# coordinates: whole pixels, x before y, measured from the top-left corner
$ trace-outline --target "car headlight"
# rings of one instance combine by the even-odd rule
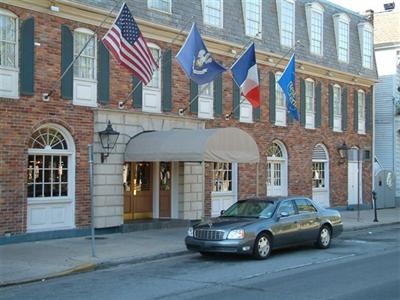
[[[228,239],[243,239],[244,237],[244,230],[242,229],[237,229],[235,230],[231,230],[228,235],[227,238]]]
[[[187,234],[189,237],[193,237],[193,230],[194,232],[193,227],[189,227],[187,233]]]

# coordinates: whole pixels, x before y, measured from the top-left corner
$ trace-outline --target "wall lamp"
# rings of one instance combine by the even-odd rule
[[[347,152],[349,149],[345,142],[343,142],[343,144],[337,148],[340,158],[340,159],[339,163],[343,163],[345,159],[347,156]]]
[[[104,163],[105,160],[109,155],[112,149],[114,148],[120,134],[120,133],[116,131],[113,129],[110,121],[109,120],[106,129],[102,131],[98,132],[100,139],[102,147],[102,148],[106,151],[101,153],[101,163]]]

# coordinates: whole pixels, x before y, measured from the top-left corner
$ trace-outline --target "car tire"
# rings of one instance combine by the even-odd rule
[[[199,253],[204,257],[210,257],[214,256],[215,253],[209,252],[200,251]]]
[[[325,225],[323,225],[320,230],[318,236],[317,243],[316,241],[316,246],[321,249],[326,249],[330,247],[331,241],[331,230],[329,226]]]
[[[253,254],[254,258],[260,260],[265,259],[270,255],[272,247],[272,241],[271,237],[267,234],[266,233],[262,233],[257,236],[257,237],[254,244]]]

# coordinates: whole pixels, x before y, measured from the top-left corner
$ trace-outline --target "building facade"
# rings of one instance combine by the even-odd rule
[[[148,218],[196,219],[218,215],[220,211],[239,199],[254,196],[306,195],[326,207],[346,207],[358,204],[371,205],[372,164],[367,154],[362,162],[356,161],[351,153],[360,149],[365,154],[372,152],[372,126],[373,86],[376,81],[376,71],[372,47],[373,28],[366,18],[325,1],[283,0],[204,1],[196,0],[136,0],[127,2],[155,57],[159,58],[160,67],[147,86],[143,86],[112,58],[99,41],[110,26],[120,7],[116,7],[100,29],[95,29],[113,8],[114,3],[101,0],[70,1],[19,0],[0,2],[0,16],[6,25],[0,29],[12,34],[0,42],[13,50],[1,55],[0,76],[2,83],[0,99],[1,130],[0,205],[0,234],[86,228],[90,221],[90,199],[88,173],[88,144],[94,143],[94,215],[96,228],[118,227],[135,219]],[[255,140],[259,153],[259,163],[247,163],[202,161],[137,161],[129,157],[128,146],[136,137],[150,131],[193,130],[193,136],[201,129],[237,127]],[[196,22],[212,56],[229,68],[250,40],[255,40],[261,91],[261,106],[256,110],[241,96],[229,73],[225,73],[206,86],[198,86],[189,81],[174,58],[186,36],[192,21]],[[296,95],[301,122],[293,121],[286,113],[284,96],[277,82],[287,63],[289,50],[296,46]],[[109,121],[120,134],[117,145],[103,163],[100,157],[103,150],[97,132],[104,130]],[[88,46],[60,83],[55,82],[86,42]],[[339,157],[338,148],[345,143],[350,149],[348,159]],[[48,100],[42,94],[54,90]],[[161,142],[155,146],[164,152]],[[232,117],[228,119],[224,116],[232,112]],[[89,39],[95,32],[96,40]]]
[[[390,171],[393,177],[388,179],[393,185],[388,188],[394,190],[394,193],[387,196],[381,207],[392,207],[400,205],[400,89],[400,11],[385,11],[374,14],[374,45],[379,81],[376,86],[376,103],[375,110],[376,114],[375,123],[375,154],[379,168]]]

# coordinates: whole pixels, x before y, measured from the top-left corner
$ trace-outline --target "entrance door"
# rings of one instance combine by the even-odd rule
[[[267,192],[268,196],[279,196],[283,195],[282,179],[281,174],[282,176],[282,163],[278,161],[276,162],[271,162],[267,164]]]
[[[124,220],[136,219],[152,218],[152,164],[149,162],[135,162],[133,163],[127,163],[124,167],[124,184],[125,188],[124,199]]]
[[[170,218],[171,216],[171,163],[169,162],[160,162],[160,168],[159,181],[160,179],[159,188],[160,186],[159,193],[159,217],[162,218]]]
[[[362,196],[362,185],[358,186],[359,185],[358,166],[358,162],[350,161],[348,163],[348,203],[349,205],[353,205],[358,204],[357,197],[357,196],[361,199],[362,199],[361,194]],[[360,164],[360,173],[362,169],[362,167],[361,162]],[[361,200],[360,203],[362,202]]]

